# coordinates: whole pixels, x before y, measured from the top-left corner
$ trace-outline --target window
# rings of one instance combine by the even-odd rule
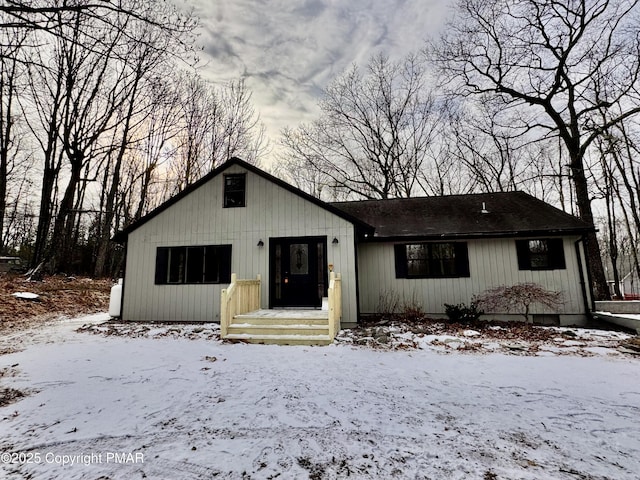
[[[516,245],[519,270],[543,270],[564,269],[566,268],[563,244],[562,238],[556,238],[552,239],[536,239],[516,240]]]
[[[231,245],[212,246],[162,247],[157,247],[155,279],[155,283],[160,285],[169,284],[176,284],[229,283],[231,274]]]
[[[245,196],[246,174],[230,174],[224,176],[224,208],[245,207]]]
[[[469,269],[467,243],[461,242],[447,242],[441,243],[399,244],[395,245],[396,278],[437,278],[470,277]]]

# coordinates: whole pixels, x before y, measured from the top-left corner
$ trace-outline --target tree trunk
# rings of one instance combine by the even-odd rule
[[[11,65],[6,65],[4,59],[0,59],[0,65],[3,70],[11,70],[0,72],[0,93],[2,97],[0,105],[0,254],[4,249],[5,245],[4,232],[4,221],[6,209],[7,193],[7,179],[12,138],[12,128],[14,120],[12,112],[12,105],[14,97],[14,79],[16,62],[14,60]]]
[[[111,239],[110,238],[111,229],[115,215],[116,203],[116,198],[120,181],[120,174],[124,152],[119,152],[117,160],[112,175],[112,180],[110,188],[106,198],[105,207],[100,228],[100,236],[98,240],[98,245],[94,275],[98,277],[106,276],[107,272],[107,261]],[[123,145],[127,144],[123,139]]]
[[[33,254],[31,264],[31,268],[37,267],[45,258],[46,253],[52,214],[52,199],[55,181],[58,173],[56,169],[45,165],[42,178],[41,197],[38,222]]]
[[[71,171],[70,178],[60,205],[59,211],[55,222],[49,257],[51,270],[57,272],[68,270],[70,266],[71,251],[74,220],[73,211],[75,195],[77,186],[80,181],[83,162],[82,159],[75,159],[71,161]]]
[[[6,163],[5,158],[0,158],[0,255],[3,251],[5,246],[4,231],[4,222],[6,207],[6,185],[7,167]],[[4,155],[0,155],[0,156],[4,157]]]
[[[618,261],[619,257],[617,227],[616,221],[615,206],[613,203],[613,193],[608,184],[605,193],[606,198],[605,199],[607,211],[607,219],[609,256],[612,268],[614,294],[617,299],[621,299],[623,298],[620,286],[620,278],[618,266]],[[607,184],[612,180],[608,177],[611,173],[609,171],[606,180]]]
[[[595,231],[587,233],[586,242],[586,254],[591,276],[593,292],[595,300],[610,300],[610,295],[602,262],[600,249]],[[570,151],[572,176],[576,195],[576,203],[578,207],[580,218],[591,226],[594,226],[593,212],[591,206],[591,200],[589,196],[588,183],[586,178],[582,161],[582,157],[579,152]]]
[[[0,150],[0,255],[3,251],[5,242],[4,235],[4,222],[6,207],[7,184],[8,158],[8,153],[3,144]]]

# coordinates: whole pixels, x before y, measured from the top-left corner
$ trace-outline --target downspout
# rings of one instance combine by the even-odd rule
[[[359,287],[358,248],[359,243],[358,240],[358,235],[357,228],[354,224],[353,229],[353,242],[355,278],[355,290],[356,312],[356,324],[360,325],[361,312],[360,311],[360,292]]]
[[[582,254],[580,246],[581,242],[584,246],[585,237],[583,235],[574,243],[578,265],[581,291],[586,314],[589,319],[591,319],[591,312],[595,311],[595,306],[593,292],[591,285],[591,276],[588,264],[586,270],[589,287],[589,300],[587,297],[587,287],[585,279],[585,273],[584,264],[582,260]],[[591,304],[589,301],[590,298]]]

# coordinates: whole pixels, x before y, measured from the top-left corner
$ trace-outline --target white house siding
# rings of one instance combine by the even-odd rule
[[[154,285],[156,247],[232,244],[232,272],[237,273],[239,278],[254,278],[259,273],[262,278],[261,307],[269,308],[269,238],[307,236],[327,236],[327,263],[333,263],[335,271],[342,273],[343,323],[355,323],[357,319],[354,241],[354,226],[349,222],[262,177],[235,165],[227,169],[224,173],[246,173],[246,208],[223,208],[223,174],[218,175],[130,233],[128,237],[126,271],[123,304],[123,319],[141,321],[219,321],[221,290],[229,285]],[[260,238],[265,243],[264,247],[256,247]],[[340,241],[337,245],[331,244],[334,237]]]
[[[472,296],[489,288],[501,285],[512,285],[523,282],[535,282],[553,290],[562,291],[565,303],[559,312],[561,323],[571,323],[584,320],[585,307],[581,291],[580,278],[574,243],[578,239],[567,237],[563,242],[566,264],[566,269],[541,271],[519,270],[517,258],[515,238],[467,240],[469,258],[470,278],[395,279],[394,243],[369,243],[359,245],[358,259],[360,282],[360,308],[362,314],[377,313],[380,297],[391,292],[399,298],[401,304],[405,301],[417,300],[425,312],[435,317],[445,317],[445,304],[470,303]],[[549,313],[544,310],[534,307],[531,313]]]

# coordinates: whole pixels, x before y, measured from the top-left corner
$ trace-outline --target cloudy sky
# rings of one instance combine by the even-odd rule
[[[317,102],[323,88],[337,75],[354,63],[364,64],[372,54],[382,51],[397,59],[410,52],[420,49],[426,38],[439,30],[453,0],[186,0],[186,5],[192,5],[195,13],[201,20],[203,29],[199,39],[207,63],[202,72],[204,77],[216,83],[243,77],[253,92],[253,99],[273,144],[282,128],[311,120],[317,113]]]

